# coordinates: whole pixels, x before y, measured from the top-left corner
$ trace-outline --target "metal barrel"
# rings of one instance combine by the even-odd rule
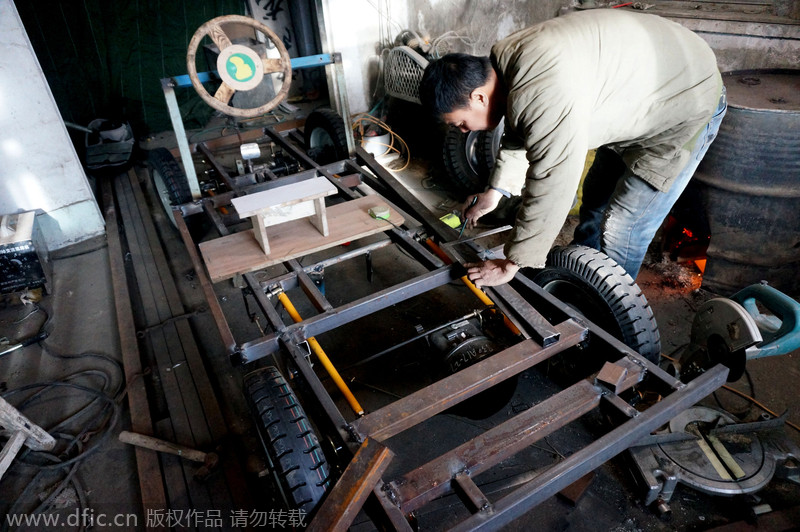
[[[729,295],[746,286],[765,280],[772,286],[788,294],[797,295],[800,291],[800,70],[758,70],[726,73],[722,76],[728,92],[728,110],[716,139],[710,147],[695,176],[711,232],[702,287],[722,295]]]

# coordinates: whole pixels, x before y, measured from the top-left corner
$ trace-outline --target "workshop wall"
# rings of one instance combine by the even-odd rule
[[[37,221],[48,249],[52,251],[104,233],[104,223],[80,162],[62,121],[57,107],[12,0],[0,0],[0,130],[0,214],[37,211]]]
[[[477,1],[455,0],[410,0],[406,2],[393,2],[389,0],[330,0],[328,17],[335,51],[342,53],[351,114],[370,110],[382,96],[381,77],[381,58],[393,47],[398,36],[405,30],[413,31],[428,43],[436,42],[441,55],[452,51],[486,55],[494,42],[519,29],[557,16],[560,10],[572,2],[568,0],[542,0],[535,2],[523,0],[487,0]]]
[[[228,14],[245,14],[245,0],[140,0],[136,2],[109,2],[105,0],[87,0],[80,2],[65,2],[57,0],[38,0],[34,2],[18,2],[19,12],[64,120],[86,126],[94,118],[130,121],[137,138],[150,131],[163,131],[171,128],[160,82],[161,78],[186,73],[186,50],[192,35],[201,24],[217,16]],[[187,126],[204,125],[212,111],[191,89],[175,91]]]
[[[303,41],[286,19],[297,12],[288,0],[195,0],[116,2],[89,0],[74,4],[56,0],[38,0],[34,2],[19,2],[17,8],[64,120],[84,126],[96,118],[130,122],[138,138],[150,133],[171,130],[159,79],[185,73],[185,52],[192,34],[204,21],[225,14],[246,14],[252,10],[255,18],[276,29],[295,57]],[[442,49],[486,54],[493,42],[517,29],[556,16],[561,7],[569,4],[569,0],[546,0],[535,2],[520,0],[466,1],[462,0],[412,0],[408,2],[392,2],[388,0],[328,0],[328,15],[334,51],[342,54],[351,112],[367,111],[379,95],[380,56],[404,29],[410,29],[430,38],[441,37]],[[190,89],[181,89],[176,93],[187,128],[203,127],[213,111]],[[487,25],[486,20],[498,21]]]

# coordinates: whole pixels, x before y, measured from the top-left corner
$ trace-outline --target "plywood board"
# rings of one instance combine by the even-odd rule
[[[311,223],[308,218],[296,220],[275,226],[271,230],[269,238],[271,254],[266,255],[259,246],[252,230],[243,231],[205,242],[199,245],[205,263],[212,282],[218,282],[232,277],[236,275],[253,271],[294,258],[306,255],[366,236],[391,229],[393,224],[400,225],[404,221],[398,212],[390,208],[390,221],[378,220],[371,217],[368,212],[370,208],[388,205],[380,196],[366,196],[361,198],[328,207],[327,216],[329,227],[329,236],[323,236]]]

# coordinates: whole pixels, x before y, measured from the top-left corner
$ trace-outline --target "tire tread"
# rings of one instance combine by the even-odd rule
[[[286,381],[277,368],[270,366],[255,371],[245,376],[244,389],[255,416],[259,431],[283,492],[292,507],[310,513],[322,499],[330,486],[329,468],[321,449],[318,438],[311,427],[303,410]]]

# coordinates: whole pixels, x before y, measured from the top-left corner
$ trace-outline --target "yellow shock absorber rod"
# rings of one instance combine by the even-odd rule
[[[348,402],[353,411],[359,416],[364,416],[364,410],[358,402],[318,342],[312,337],[307,340],[311,350],[315,353],[322,364]],[[278,294],[279,300],[284,307],[295,322],[301,322],[302,318],[288,297],[283,291]]]
[[[464,274],[460,279],[483,303],[489,306],[495,306],[494,302],[481,290],[478,288]],[[438,257],[448,264],[453,263],[449,256],[430,238],[427,238],[426,243]],[[504,323],[511,332],[516,335],[521,334],[520,330],[503,314]]]

